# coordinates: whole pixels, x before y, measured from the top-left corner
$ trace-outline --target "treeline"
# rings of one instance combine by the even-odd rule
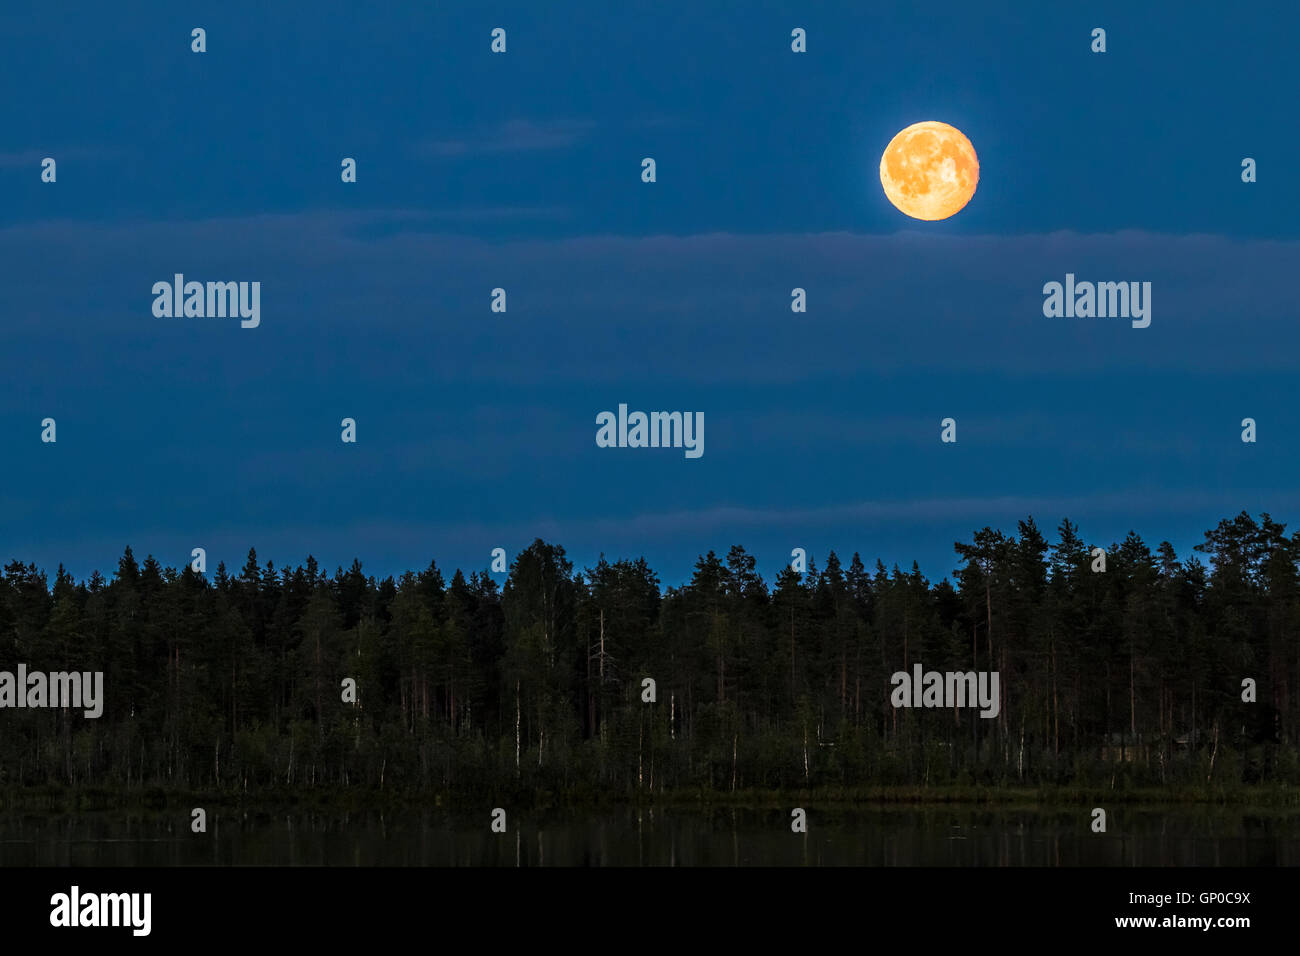
[[[1030,517],[1011,536],[987,527],[955,547],[959,566],[951,581],[929,582],[919,572],[827,556],[823,568],[785,569],[768,585],[743,547],[701,557],[688,584],[664,589],[645,560],[622,560],[576,571],[561,547],[538,540],[516,557],[501,587],[486,573],[444,575],[436,566],[379,581],[356,563],[329,576],[310,558],[299,568],[260,565],[253,550],[240,573],[178,571],[125,552],[111,581],[97,572],[84,582],[12,561],[0,580],[0,670],[103,671],[105,705],[97,721],[73,709],[0,709],[0,788],[198,789],[255,794],[294,791],[658,793],[664,791],[886,786],[1204,786],[1300,782],[1295,736],[1300,703],[1289,693],[1300,673],[1300,535],[1244,513],[1208,532],[1196,555],[1180,561],[1167,541],[1153,551],[1135,534],[1106,548],[1104,573],[1068,519],[1050,545]],[[999,671],[1001,699],[997,718],[981,719],[977,709],[894,709],[889,677],[919,662],[929,671]],[[1243,702],[1244,679],[1255,681],[1255,702]],[[356,680],[356,702],[344,701],[346,678]]]

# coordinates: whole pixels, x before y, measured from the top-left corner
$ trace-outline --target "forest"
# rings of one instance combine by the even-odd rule
[[[271,794],[462,795],[539,792],[652,800],[661,795],[877,787],[1012,787],[1196,788],[1300,785],[1296,740],[1300,703],[1290,692],[1300,674],[1300,533],[1287,538],[1284,525],[1244,513],[1222,521],[1181,561],[1167,541],[1152,550],[1135,532],[1107,547],[1103,572],[1074,524],[1064,519],[1050,543],[1030,517],[1009,534],[986,527],[956,544],[952,578],[931,583],[918,571],[829,555],[800,574],[787,567],[769,584],[742,546],[700,557],[687,584],[665,587],[644,559],[625,559],[576,570],[562,547],[539,540],[516,555],[502,583],[486,573],[423,569],[377,580],[356,562],[329,575],[311,558],[296,568],[261,564],[253,549],[237,574],[220,565],[211,576],[123,553],[111,581],[98,572],[81,582],[12,560],[0,580],[0,669],[103,671],[103,715],[90,720],[74,709],[0,709],[0,795],[22,791],[205,792],[252,800]],[[998,671],[1001,702],[994,720],[972,709],[894,709],[889,676],[921,662],[928,671]],[[341,690],[349,677],[357,684],[354,702]]]

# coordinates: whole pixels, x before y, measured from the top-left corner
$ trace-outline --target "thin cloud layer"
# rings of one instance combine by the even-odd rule
[[[655,381],[754,384],[913,370],[1020,371],[1051,366],[1066,374],[1133,369],[1205,370],[1208,354],[1215,370],[1290,370],[1300,361],[1294,342],[1296,297],[1286,271],[1300,256],[1300,242],[1130,232],[1113,235],[936,236],[923,233],[621,236],[491,242],[437,233],[437,217],[422,213],[373,211],[121,224],[51,222],[0,229],[0,253],[16,268],[0,295],[11,329],[38,344],[53,314],[64,324],[110,329],[143,345],[163,337],[209,336],[212,328],[194,320],[156,320],[148,313],[150,284],[177,271],[197,277],[247,276],[262,281],[265,319],[257,349],[245,349],[240,363],[257,375],[276,357],[290,362],[303,336],[347,336],[363,311],[366,329],[361,356],[393,375],[413,374],[408,356],[444,381],[525,383],[622,381],[652,373]],[[1152,288],[1152,326],[1134,330],[1125,319],[1044,318],[1042,286],[1068,274],[1093,281],[1150,281]],[[489,291],[500,286],[509,293],[508,315],[488,313]],[[789,299],[795,286],[807,290],[808,312],[791,313]],[[431,353],[419,345],[436,328],[441,347]]]

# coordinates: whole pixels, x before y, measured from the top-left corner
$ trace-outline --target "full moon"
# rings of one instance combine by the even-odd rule
[[[959,130],[948,124],[935,121],[925,121],[908,126],[895,135],[883,153],[880,164],[880,178],[885,194],[894,206],[910,217],[931,221],[949,218],[966,206],[975,192],[979,176],[978,160],[970,140]]]

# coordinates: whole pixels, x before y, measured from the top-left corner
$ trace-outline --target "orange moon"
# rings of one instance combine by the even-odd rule
[[[978,159],[970,140],[959,130],[948,124],[935,121],[924,121],[907,127],[895,135],[883,153],[880,164],[880,178],[885,194],[894,206],[910,217],[930,221],[949,218],[964,208],[974,195],[979,177]]]

